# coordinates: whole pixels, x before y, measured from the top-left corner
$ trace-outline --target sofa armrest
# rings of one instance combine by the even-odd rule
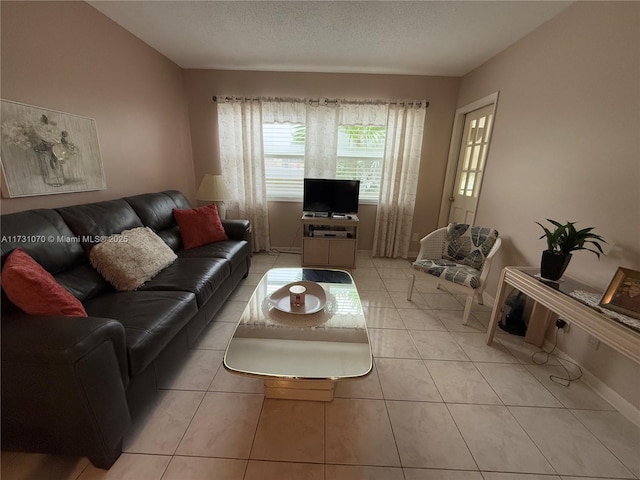
[[[2,317],[0,397],[1,406],[2,449],[85,455],[98,467],[107,468],[120,456],[123,437],[131,422],[126,396],[127,374],[125,336],[124,327],[115,320],[91,317],[85,318],[51,316],[37,317],[24,314],[11,314]]]
[[[128,370],[124,326],[117,320],[94,317],[33,316],[22,313],[3,315],[1,345],[3,362],[23,362],[39,364],[73,364],[105,342],[112,342],[123,384],[128,385]]]
[[[221,221],[227,235],[231,240],[244,240],[251,244],[251,231],[250,222],[247,220],[239,220],[235,219],[231,220],[226,220],[221,220]]]

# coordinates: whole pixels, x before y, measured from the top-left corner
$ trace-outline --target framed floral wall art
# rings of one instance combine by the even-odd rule
[[[3,180],[2,190],[5,197],[17,197],[54,194],[107,189],[99,148],[96,127],[93,119],[5,100],[1,100],[1,156]]]

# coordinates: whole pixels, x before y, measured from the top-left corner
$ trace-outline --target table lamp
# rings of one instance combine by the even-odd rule
[[[213,202],[216,204],[220,218],[224,219],[226,215],[226,208],[224,204],[224,200],[231,199],[231,195],[221,175],[219,174],[205,174],[197,191],[196,198],[199,200]]]

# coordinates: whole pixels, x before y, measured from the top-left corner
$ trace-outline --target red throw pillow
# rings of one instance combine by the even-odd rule
[[[22,249],[18,247],[8,256],[2,269],[0,282],[8,298],[17,306],[25,312],[31,315],[58,315],[78,317],[87,317],[87,314],[81,302],[55,280],[55,278]]]
[[[174,209],[173,212],[181,233],[184,247],[186,249],[194,248],[203,245],[228,239],[218,214],[217,208],[215,204],[211,204],[206,206],[192,209]]]

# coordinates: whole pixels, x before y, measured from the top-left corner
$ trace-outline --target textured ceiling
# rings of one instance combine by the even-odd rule
[[[521,38],[566,8],[572,2],[540,1],[209,1],[89,1],[91,5],[183,68],[208,69],[412,74],[454,76],[464,75]]]

